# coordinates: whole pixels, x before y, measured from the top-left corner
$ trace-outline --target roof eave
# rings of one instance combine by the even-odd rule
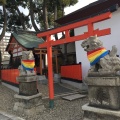
[[[97,13],[98,15],[101,11],[105,11],[106,9],[110,9],[110,7],[112,7],[117,4],[119,8],[120,2],[120,1],[115,1],[117,0],[114,1],[110,0],[112,1],[106,0],[101,0],[103,1],[100,0],[100,2],[98,1],[97,1],[86,6],[85,7],[80,9],[65,16],[61,18],[56,20],[55,22],[56,22],[61,25],[63,25],[69,22],[68,21],[70,22],[68,23],[75,21],[77,18],[77,20],[82,18],[82,20],[84,15],[86,19],[87,18],[91,17],[91,14],[93,17],[93,14],[97,14],[93,11],[96,11],[97,9]],[[97,8],[102,8],[100,10]],[[101,6],[105,5],[104,6],[104,7]],[[109,1],[109,5],[108,3]],[[88,11],[90,12],[87,12]]]

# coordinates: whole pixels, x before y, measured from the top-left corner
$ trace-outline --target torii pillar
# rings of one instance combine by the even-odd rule
[[[46,37],[46,42],[42,44],[39,45],[39,48],[47,48],[48,64],[48,76],[49,92],[49,104],[50,108],[53,108],[54,106],[54,92],[53,77],[52,60],[52,46],[54,46],[66,43],[73,42],[85,39],[89,37],[94,35],[101,36],[107,35],[111,33],[110,28],[105,29],[101,30],[97,29],[98,30],[94,30],[94,28],[93,24],[97,22],[98,22],[111,18],[111,14],[112,13],[108,12],[91,18],[89,18],[85,20],[74,23],[64,26],[54,29],[53,29],[40,33],[37,34],[38,37]],[[69,31],[72,29],[74,29],[78,27],[82,27],[80,26],[88,26],[88,31],[80,35],[75,36],[71,37],[70,36]],[[57,34],[58,33],[62,32],[65,31],[65,38],[55,41],[51,40],[51,35]]]

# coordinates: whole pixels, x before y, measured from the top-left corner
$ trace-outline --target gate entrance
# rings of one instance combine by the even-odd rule
[[[43,42],[45,43],[39,45],[39,48],[47,48],[48,64],[48,76],[49,92],[49,104],[50,108],[53,108],[54,106],[54,93],[53,78],[52,61],[52,46],[54,46],[66,43],[73,42],[86,39],[87,38],[91,36],[97,35],[98,36],[102,36],[107,35],[111,33],[110,28],[108,28],[100,30],[98,29],[94,30],[94,23],[100,22],[107,19],[111,18],[111,13],[109,12],[102,14],[98,16],[93,17],[85,20],[74,23],[67,25],[54,29],[49,30],[44,32],[39,33],[36,35],[40,38],[43,37],[46,37],[46,42]],[[72,29],[74,29],[78,27],[82,27],[83,26],[87,26],[88,29],[89,30],[84,33],[76,36],[70,37],[70,35],[69,31]],[[55,41],[54,42],[51,38],[51,35],[53,35],[61,32],[65,32],[65,38]]]

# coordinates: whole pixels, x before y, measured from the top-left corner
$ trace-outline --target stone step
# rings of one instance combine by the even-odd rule
[[[71,95],[70,95],[62,97],[63,99],[71,101],[74,100],[79,99],[85,97],[86,97],[86,95],[78,94],[73,94]]]

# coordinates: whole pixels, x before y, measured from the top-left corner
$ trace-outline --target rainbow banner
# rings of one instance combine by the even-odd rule
[[[88,52],[87,51],[87,56],[90,62],[91,67],[92,66],[96,64],[96,63],[100,61],[100,59],[107,55],[108,53],[109,55],[109,51],[107,50],[103,47],[101,48],[99,48],[95,50]]]
[[[22,60],[22,63],[21,63],[24,69],[27,70],[32,71],[33,70],[35,65],[35,61],[33,60]]]

